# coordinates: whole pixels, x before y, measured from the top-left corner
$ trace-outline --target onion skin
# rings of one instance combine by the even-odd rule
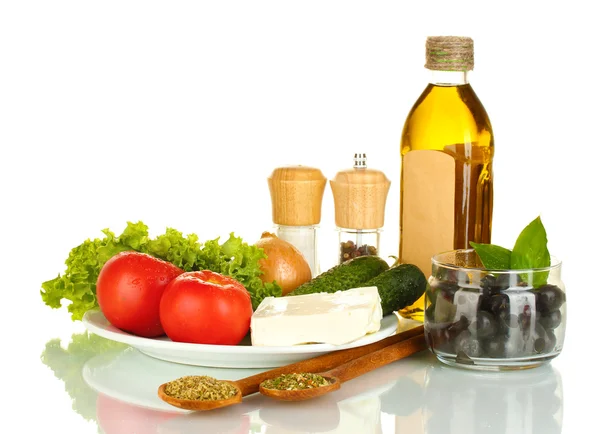
[[[300,251],[290,243],[277,237],[276,235],[268,232],[263,232],[261,238],[255,245],[263,249],[268,258],[259,260],[259,265],[263,273],[260,277],[263,282],[270,283],[274,281],[282,288],[282,296],[287,294],[312,278],[310,267],[308,263]]]

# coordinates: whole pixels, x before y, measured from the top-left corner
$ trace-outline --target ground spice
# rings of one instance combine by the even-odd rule
[[[262,388],[280,390],[296,390],[309,389],[328,385],[331,383],[326,379],[320,375],[309,373],[294,373],[290,374],[283,374],[273,379],[266,380],[261,384]]]
[[[185,376],[166,384],[164,393],[177,399],[196,400],[222,400],[231,398],[236,395],[237,389],[231,384],[225,381],[221,381],[209,376]]]

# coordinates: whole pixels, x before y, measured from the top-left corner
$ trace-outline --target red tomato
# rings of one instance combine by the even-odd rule
[[[160,321],[159,310],[160,300],[165,289],[169,282],[184,271],[168,262],[163,261],[146,254],[135,252],[123,252],[114,256],[106,262],[99,274],[97,281],[97,295],[99,307],[109,322],[116,327],[133,334],[145,337],[155,337],[164,335],[164,331]]]
[[[160,305],[160,320],[168,337],[173,341],[204,344],[235,345],[239,343],[249,331],[252,308],[250,295],[242,284],[232,278],[210,271],[185,272],[174,279],[165,290]]]

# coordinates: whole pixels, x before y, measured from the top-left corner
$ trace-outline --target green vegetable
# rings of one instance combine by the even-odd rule
[[[90,333],[74,333],[66,350],[62,347],[60,339],[53,339],[46,343],[45,348],[40,357],[42,362],[51,369],[56,377],[64,382],[66,391],[72,400],[72,409],[87,420],[96,421],[96,411],[97,393],[87,385],[82,375],[82,369],[85,363],[93,357],[107,352],[125,349],[127,345],[109,340]]]
[[[546,231],[541,221],[540,216],[529,224],[520,234],[516,242],[511,255],[510,269],[529,269],[550,267],[551,263],[550,253],[547,247],[547,238]],[[546,283],[548,273],[535,273],[533,281],[534,288]]]
[[[360,256],[335,266],[295,289],[295,290],[286,295],[297,295],[310,294],[322,292],[331,293],[335,292],[363,286],[368,281],[389,268],[389,266],[386,261],[377,256]]]
[[[427,280],[424,274],[417,266],[410,264],[401,264],[392,267],[376,276],[362,285],[363,287],[376,286],[380,295],[382,308],[384,316],[404,308],[411,305],[423,295],[427,286]]]
[[[550,266],[551,260],[547,245],[547,238],[546,231],[541,221],[540,216],[529,224],[520,234],[513,249],[510,263],[511,269],[522,269],[541,268]]]
[[[275,282],[263,284],[259,276],[263,273],[258,264],[259,260],[266,257],[262,249],[244,242],[233,234],[223,243],[219,245],[219,238],[199,244],[198,235],[192,234],[185,236],[175,229],[167,228],[165,233],[153,239],[149,237],[147,226],[141,222],[135,223],[128,222],[127,226],[121,235],[117,237],[108,229],[103,230],[105,237],[101,239],[87,240],[80,245],[72,249],[66,261],[66,270],[64,274],[42,283],[41,295],[44,302],[52,308],[60,308],[64,299],[70,301],[68,308],[73,320],[80,320],[87,311],[98,307],[96,296],[96,283],[98,275],[104,263],[113,256],[123,251],[139,251],[170,262],[185,271],[193,271],[206,269],[230,276],[242,283],[250,293],[254,309],[266,296],[281,296],[281,289]]]
[[[549,267],[551,264],[550,254],[547,245],[547,236],[546,231],[540,217],[539,216],[523,229],[516,241],[512,251],[497,245],[470,243],[477,253],[482,263],[487,269],[498,270],[508,269],[519,270],[542,268]],[[546,271],[545,273],[535,273],[533,280],[533,286],[538,287],[546,283],[548,274]]]
[[[492,270],[503,270],[510,269],[511,251],[503,247],[491,244],[480,244],[472,242],[470,244],[476,252],[485,268]]]

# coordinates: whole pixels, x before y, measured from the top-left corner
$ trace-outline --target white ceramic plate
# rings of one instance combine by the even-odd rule
[[[247,341],[235,346],[219,345],[209,345],[173,342],[166,337],[156,338],[143,338],[122,331],[111,325],[100,311],[87,311],[83,318],[83,322],[89,331],[102,337],[127,344],[152,357],[166,361],[189,365],[226,368],[270,368],[282,366],[332,351],[362,346],[384,339],[394,333],[398,326],[398,320],[394,314],[383,317],[379,332],[370,334],[350,343],[338,346],[329,344],[314,344],[280,347],[254,347]]]

